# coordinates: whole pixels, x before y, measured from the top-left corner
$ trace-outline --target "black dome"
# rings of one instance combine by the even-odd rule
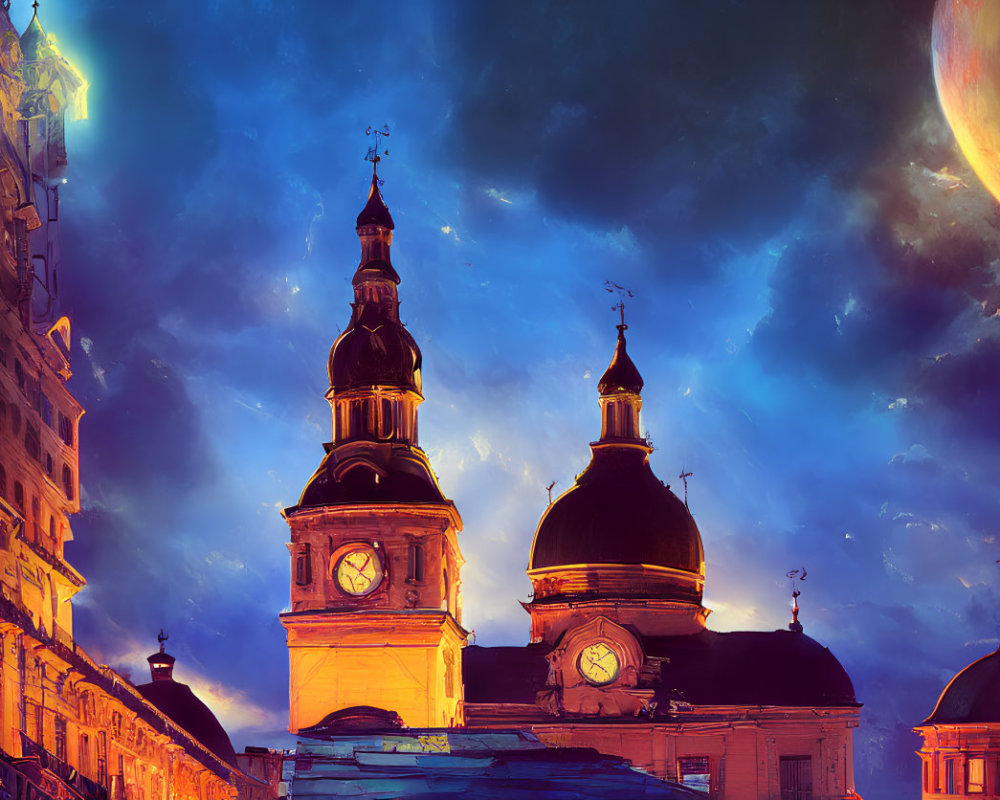
[[[958,673],[944,690],[932,714],[923,724],[990,723],[1000,722],[1000,649],[974,662]]]
[[[236,767],[235,753],[228,736],[209,707],[197,697],[187,685],[170,679],[155,681],[135,687],[138,692],[158,709],[205,746],[224,762]]]
[[[415,447],[384,443],[356,442],[346,459],[340,449],[331,448],[307,484],[295,509],[348,503],[394,503],[445,502],[425,455]]]
[[[645,564],[674,568],[700,574],[703,568],[703,551],[700,533],[686,506],[655,477],[648,463],[647,453],[639,447],[597,447],[589,467],[577,478],[575,485],[554,502],[542,517],[535,536],[529,569],[584,563]]]
[[[328,364],[329,381],[335,391],[374,386],[388,386],[420,390],[421,353],[413,338],[399,321],[388,318],[376,303],[367,303],[360,316],[340,335],[331,348]]]

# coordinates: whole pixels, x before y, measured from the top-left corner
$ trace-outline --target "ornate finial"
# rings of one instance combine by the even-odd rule
[[[38,0],[34,0],[32,7],[34,9],[34,13],[37,14],[37,10],[39,6],[39,4]]]
[[[798,621],[799,608],[797,600],[801,593],[795,584],[796,577],[801,581],[805,580],[807,572],[804,566],[801,570],[797,569],[789,571],[786,575],[791,581],[793,604],[792,610],[793,616],[792,620],[789,624],[789,630],[800,633],[803,631],[803,625]]]
[[[383,125],[381,129],[374,126],[369,126],[366,130],[365,135],[374,137],[373,144],[369,146],[365,159],[373,164],[373,178],[377,178],[376,172],[377,168],[377,164],[381,159],[382,155],[388,156],[388,149],[380,153],[379,151],[381,138],[390,136],[388,125]],[[381,180],[378,185],[381,185]]]
[[[684,500],[685,506],[689,511],[688,502],[688,478],[694,475],[692,471],[686,471],[683,467],[679,477],[683,481],[684,487]]]
[[[619,302],[612,307],[612,309],[620,311],[620,323],[617,327],[620,333],[623,333],[628,327],[625,321],[625,297],[632,298],[633,294],[629,289],[609,280],[605,280],[605,291],[618,294]]]
[[[161,627],[157,638],[160,646],[160,653],[165,653],[165,642],[169,639],[169,635],[165,633]]]

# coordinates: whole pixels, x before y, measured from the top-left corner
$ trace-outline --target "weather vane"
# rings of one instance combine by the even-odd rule
[[[628,327],[625,322],[625,297],[632,298],[633,294],[630,290],[610,280],[606,280],[604,288],[608,293],[616,293],[620,301],[611,308],[620,312],[620,317],[621,321],[618,327],[619,331],[624,331]]]
[[[786,577],[790,579],[792,589],[793,605],[793,618],[788,627],[791,631],[798,632],[802,632],[803,628],[802,624],[798,621],[799,608],[797,600],[801,593],[795,584],[796,577],[800,581],[804,581],[807,575],[806,567],[799,569],[794,569],[786,573]]]
[[[165,650],[165,642],[169,639],[169,635],[165,633],[161,627],[157,638],[160,646],[160,651],[162,654]]]
[[[373,175],[375,171],[377,163],[381,160],[381,156],[388,156],[388,150],[386,149],[380,153],[380,142],[383,137],[388,137],[390,134],[388,125],[384,125],[380,128],[375,126],[369,126],[365,132],[366,136],[374,136],[373,144],[369,146],[365,159],[373,164]],[[379,180],[379,186],[383,182]]]

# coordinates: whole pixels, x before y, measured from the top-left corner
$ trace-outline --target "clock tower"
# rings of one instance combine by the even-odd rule
[[[295,505],[283,511],[291,531],[291,610],[280,617],[287,632],[290,669],[290,729],[293,733],[315,725],[331,713],[356,706],[372,706],[397,713],[408,727],[434,727],[462,725],[461,655],[467,636],[461,625],[460,568],[463,562],[457,539],[462,523],[454,504],[443,496],[426,456],[417,442],[417,405],[422,401],[420,349],[399,319],[398,276],[389,259],[394,223],[379,191],[379,180],[374,170],[367,203],[356,221],[362,258],[353,278],[354,300],[349,324],[332,345],[328,365],[330,387],[325,396],[332,407],[332,442],[325,444],[325,456]]]

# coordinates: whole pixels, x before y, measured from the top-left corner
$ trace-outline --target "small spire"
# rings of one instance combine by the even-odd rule
[[[790,571],[785,575],[791,580],[793,601],[792,614],[792,620],[788,626],[789,630],[798,633],[803,633],[803,627],[798,618],[799,612],[798,598],[802,592],[796,587],[795,583],[796,577],[800,582],[806,579],[807,572],[804,566],[801,570],[795,569]]]

